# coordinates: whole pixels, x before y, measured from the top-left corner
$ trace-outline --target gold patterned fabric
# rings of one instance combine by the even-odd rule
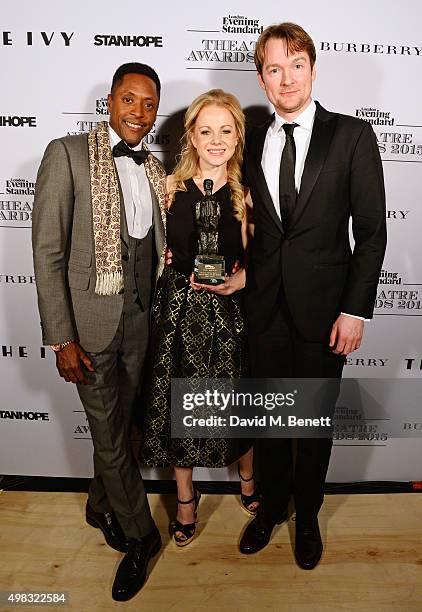
[[[163,467],[168,466],[191,467],[224,467],[237,460],[252,444],[246,440],[223,438],[196,439],[192,438],[171,438],[171,378],[236,378],[246,375],[246,355],[245,332],[241,306],[241,291],[226,297],[203,291],[197,292],[191,288],[188,276],[167,266],[160,280],[153,306],[151,361],[146,380],[143,406],[144,418],[140,462],[148,466]]]

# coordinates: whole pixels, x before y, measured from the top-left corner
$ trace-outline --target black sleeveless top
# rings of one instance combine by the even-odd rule
[[[167,244],[172,253],[172,266],[181,273],[189,275],[193,271],[195,258],[198,253],[198,242],[195,224],[194,205],[204,195],[191,178],[186,181],[187,192],[177,191],[170,208],[167,213]],[[220,203],[221,213],[219,224],[219,241],[218,254],[223,255],[225,259],[226,273],[230,274],[236,260],[243,260],[243,249],[241,233],[241,223],[234,218],[229,185],[227,183],[214,194]]]

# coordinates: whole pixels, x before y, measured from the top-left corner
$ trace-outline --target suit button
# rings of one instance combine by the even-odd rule
[[[139,278],[139,273],[136,273],[136,278]]]
[[[129,260],[129,255],[127,254],[123,254],[122,256],[122,260],[127,261]]]
[[[137,290],[135,289],[133,289],[133,294],[136,294],[137,292]]]
[[[290,244],[290,242],[287,238],[284,242],[285,246],[287,246],[287,248]]]

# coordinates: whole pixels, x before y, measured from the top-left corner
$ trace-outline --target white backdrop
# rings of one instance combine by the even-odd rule
[[[326,108],[364,118],[374,124],[384,165],[387,195],[389,245],[379,287],[374,320],[367,324],[363,347],[349,358],[345,376],[378,379],[383,390],[378,399],[376,390],[359,391],[359,404],[369,420],[358,419],[354,432],[342,430],[337,434],[329,475],[330,481],[422,479],[421,404],[413,392],[403,393],[403,379],[422,377],[422,282],[420,229],[422,225],[420,194],[422,151],[421,81],[422,53],[420,30],[422,7],[419,0],[373,2],[340,0],[302,0],[298,8],[288,8],[273,0],[263,3],[235,0],[228,5],[221,0],[202,4],[188,0],[172,9],[163,3],[149,3],[147,11],[137,0],[95,3],[77,0],[70,3],[45,0],[36,5],[28,0],[3,1],[0,46],[2,92],[0,110],[1,159],[0,182],[0,474],[13,474],[90,477],[92,446],[86,419],[74,388],[57,377],[51,350],[41,348],[30,240],[34,180],[44,148],[50,140],[61,135],[88,131],[94,122],[105,119],[105,100],[113,72],[122,62],[139,61],[151,64],[159,73],[163,86],[160,111],[149,147],[171,167],[181,128],[181,113],[198,93],[219,86],[236,94],[247,111],[260,115],[267,107],[265,97],[257,85],[252,57],[255,42],[262,28],[279,21],[297,21],[312,34],[317,48],[317,77],[313,94]],[[223,480],[232,477],[227,470],[201,470],[197,478]],[[357,393],[346,393],[340,402],[344,414],[354,414]],[[394,417],[412,437],[398,438],[390,423]],[[147,477],[163,476],[152,471],[144,471]]]

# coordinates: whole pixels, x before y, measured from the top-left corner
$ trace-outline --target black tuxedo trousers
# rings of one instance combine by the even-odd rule
[[[263,509],[270,521],[276,519],[287,507],[291,494],[294,498],[297,520],[308,520],[316,517],[322,504],[324,495],[324,485],[330,459],[332,444],[332,438],[301,438],[294,440],[290,438],[263,438],[255,442],[255,462],[263,496]],[[285,301],[280,301],[269,326],[264,333],[249,335],[250,360],[252,376],[258,378],[313,378],[336,379],[338,384],[330,379],[331,390],[329,399],[323,410],[324,416],[333,416],[336,401],[340,387],[340,380],[345,360],[343,356],[336,355],[329,350],[328,342],[309,341],[303,338],[297,330]]]

